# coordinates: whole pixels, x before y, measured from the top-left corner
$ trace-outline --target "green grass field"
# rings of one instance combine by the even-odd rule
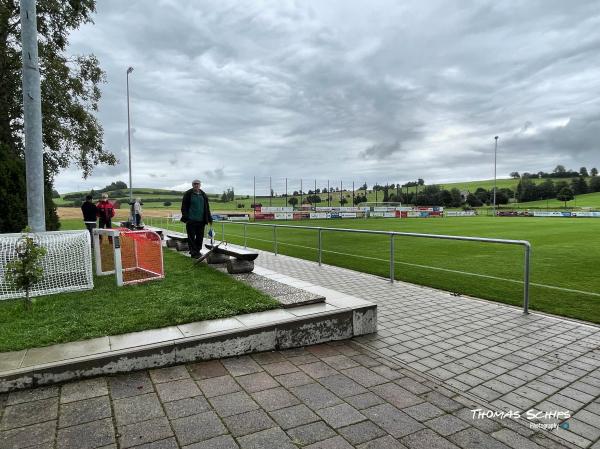
[[[94,290],[80,292],[66,293],[35,298],[32,310],[25,310],[21,300],[0,300],[0,352],[9,351],[150,329],[271,309],[280,306],[274,299],[205,265],[194,266],[192,260],[170,251],[164,251],[165,279],[130,286],[116,287],[114,276],[94,277]],[[72,220],[63,222],[63,228],[79,229],[81,223]]]
[[[532,255],[530,305],[532,309],[593,322],[600,323],[600,279],[597,268],[600,258],[600,219],[496,217],[457,217],[441,219],[403,219],[312,220],[285,224],[427,233],[513,239],[530,241],[533,248]],[[395,278],[448,291],[522,306],[523,247],[493,244],[434,240],[408,237],[395,237]],[[323,262],[382,276],[389,277],[389,237],[331,232],[323,232]],[[316,261],[318,240],[316,230],[278,229],[278,253]],[[247,226],[247,246],[273,251],[273,231],[271,227]],[[216,223],[217,239],[224,225],[225,240],[235,243],[243,243],[243,227],[239,224],[227,223],[223,225]],[[181,224],[175,223],[171,228],[181,230]]]

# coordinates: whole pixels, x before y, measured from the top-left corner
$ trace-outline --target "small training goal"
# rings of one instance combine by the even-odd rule
[[[164,270],[161,238],[156,232],[148,230],[130,230],[126,228],[116,228],[114,229],[94,229],[94,249],[97,275],[104,275],[115,274],[117,286],[126,285],[164,278]]]
[[[43,272],[43,278],[30,290],[30,296],[37,296],[92,289],[93,283],[91,248],[90,236],[88,231],[50,231],[46,232],[29,233],[35,243],[47,250],[41,261]],[[0,234],[0,300],[25,297],[25,292],[13,288],[6,280],[6,267],[8,263],[18,257],[17,246],[23,234],[19,233]]]

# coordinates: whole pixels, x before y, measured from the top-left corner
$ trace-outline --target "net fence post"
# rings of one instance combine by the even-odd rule
[[[221,221],[222,226],[222,230],[221,241],[225,241],[225,235],[224,231],[225,229],[224,225],[224,221]]]
[[[100,238],[99,233],[93,231],[94,251],[95,262],[96,274],[98,276],[102,274],[102,262],[100,250]]]
[[[247,248],[247,227],[246,223],[243,224],[244,236],[244,248]]]
[[[112,233],[113,240],[114,260],[115,274],[117,286],[123,286],[123,271],[122,267],[121,246],[121,236],[118,231]]]
[[[392,283],[394,282],[395,272],[394,250],[394,249],[394,233],[390,234],[390,282]]]
[[[318,263],[320,267],[322,264],[322,230],[320,227],[318,230]]]
[[[530,267],[531,245],[527,241],[524,246],[525,246],[524,265],[524,292],[523,290],[524,298],[523,313],[528,315],[529,305],[529,293],[530,271]]]
[[[277,240],[276,225],[273,225],[273,233],[274,249],[274,253],[276,257],[278,255]]]

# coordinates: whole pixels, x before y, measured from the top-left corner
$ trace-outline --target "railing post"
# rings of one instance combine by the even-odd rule
[[[277,248],[277,240],[276,225],[273,225],[273,231],[274,249],[274,253],[276,257],[278,253]]]
[[[528,315],[529,303],[529,292],[530,270],[530,263],[531,247],[529,243],[525,243],[524,270],[524,298],[523,313]]]
[[[243,224],[244,234],[244,248],[247,248],[247,227],[246,223]]]
[[[395,269],[394,252],[395,254],[394,247],[394,233],[390,234],[390,282],[392,283],[394,282],[395,274]]]
[[[318,263],[320,267],[322,263],[322,230],[320,227],[318,230]]]

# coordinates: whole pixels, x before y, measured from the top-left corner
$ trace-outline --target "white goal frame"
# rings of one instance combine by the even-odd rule
[[[402,207],[402,203],[400,202],[376,202],[372,201],[374,202],[363,202],[358,205],[358,207],[369,207],[370,211],[377,207],[382,207],[395,208]]]

